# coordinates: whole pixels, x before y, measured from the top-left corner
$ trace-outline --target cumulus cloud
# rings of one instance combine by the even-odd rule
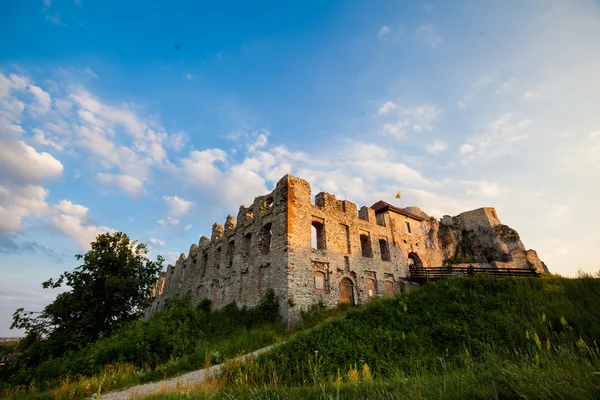
[[[38,185],[8,186],[0,185],[0,234],[12,234],[23,231],[24,228],[20,221],[25,217],[32,215],[42,216],[47,211],[48,206],[45,200],[48,194],[47,190]]]
[[[89,219],[88,214],[88,209],[85,207],[66,200],[63,200],[52,206],[49,220],[56,230],[68,237],[78,244],[82,251],[86,251],[90,248],[90,244],[94,241],[99,234],[116,232],[114,229],[104,226],[99,226]]]
[[[22,141],[7,140],[0,138],[0,163],[4,178],[14,182],[38,182],[48,178],[57,178],[63,173],[63,167],[62,163],[46,152],[39,153],[32,147]]]
[[[144,187],[143,180],[134,176],[129,175],[125,174],[118,174],[100,173],[96,175],[97,181],[101,184],[106,187],[114,187],[118,188],[126,193],[131,196],[135,197],[139,195],[144,192]]]
[[[380,107],[379,111],[379,115],[383,115],[388,114],[388,113],[398,107],[396,105],[395,103],[391,101],[387,101]]]
[[[220,169],[214,164],[218,162],[224,162],[227,157],[226,153],[220,149],[207,149],[201,151],[195,150],[190,152],[189,156],[180,161],[182,172],[186,175],[188,184],[195,186],[211,186],[222,176]]]
[[[163,196],[163,199],[166,205],[166,210],[168,216],[176,218],[181,217],[188,213],[188,212],[192,207],[194,203],[190,201],[184,199],[177,196]]]

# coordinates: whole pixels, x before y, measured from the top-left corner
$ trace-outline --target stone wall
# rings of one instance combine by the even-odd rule
[[[495,267],[532,268],[541,272],[548,270],[534,251],[525,249],[516,231],[502,224],[493,208],[483,208],[463,213],[455,217],[445,216],[440,220],[430,217],[416,206],[402,209],[381,201],[370,207],[360,207],[348,200],[339,200],[327,193],[318,193],[312,202],[310,183],[286,174],[271,193],[256,198],[250,207],[241,206],[236,217],[229,215],[223,225],[215,222],[210,239],[202,236],[197,244],[192,244],[187,255],[182,253],[175,265],[169,265],[154,289],[156,296],[147,316],[161,309],[169,298],[189,294],[196,304],[205,298],[211,300],[212,307],[219,308],[232,302],[249,306],[256,305],[268,287],[273,288],[280,301],[280,309],[284,322],[295,323],[301,319],[301,311],[320,303],[328,307],[344,302],[358,304],[368,302],[374,297],[385,296],[407,290],[414,286],[408,279],[409,265],[422,268],[461,263],[478,263]]]

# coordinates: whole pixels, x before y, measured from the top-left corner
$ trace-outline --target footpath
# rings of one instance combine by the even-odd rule
[[[171,392],[175,390],[180,390],[184,391],[188,388],[192,388],[204,382],[207,378],[220,374],[223,364],[219,364],[207,368],[194,371],[166,380],[149,383],[130,387],[123,390],[110,392],[100,396],[101,400],[121,400],[142,399],[151,395],[163,392]],[[271,349],[275,345],[272,345],[241,356],[234,360],[242,362],[248,357],[256,356]],[[96,399],[95,395],[92,399]]]

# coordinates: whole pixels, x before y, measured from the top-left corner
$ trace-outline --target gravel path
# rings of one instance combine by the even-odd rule
[[[142,399],[155,393],[160,392],[171,391],[175,389],[185,390],[187,388],[193,387],[205,381],[206,378],[218,374],[221,370],[223,364],[218,364],[205,369],[196,370],[177,377],[166,380],[134,386],[120,391],[109,392],[101,396],[100,399],[107,400],[119,400]],[[243,361],[248,357],[258,355],[271,349],[273,345],[255,351],[236,358],[236,360]]]

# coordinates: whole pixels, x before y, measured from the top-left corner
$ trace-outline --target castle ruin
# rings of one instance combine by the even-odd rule
[[[250,207],[241,206],[236,217],[229,215],[224,224],[214,223],[210,239],[202,235],[198,244],[192,244],[187,255],[182,253],[175,265],[169,265],[157,284],[153,303],[146,313],[150,315],[162,309],[169,298],[189,294],[195,303],[208,298],[215,309],[230,303],[252,306],[257,304],[268,288],[272,288],[278,297],[283,321],[290,324],[300,321],[302,311],[319,302],[332,307],[340,303],[361,304],[380,296],[389,296],[409,289],[412,284],[408,279],[409,265],[418,268],[465,264],[493,268],[527,268],[541,272],[548,271],[534,250],[526,250],[516,231],[501,223],[494,208],[488,207],[465,212],[453,217],[445,215],[441,220],[430,217],[417,207],[400,208],[382,201],[360,209],[353,203],[322,192],[316,195],[312,204],[310,183],[286,174],[271,193],[256,198]]]

